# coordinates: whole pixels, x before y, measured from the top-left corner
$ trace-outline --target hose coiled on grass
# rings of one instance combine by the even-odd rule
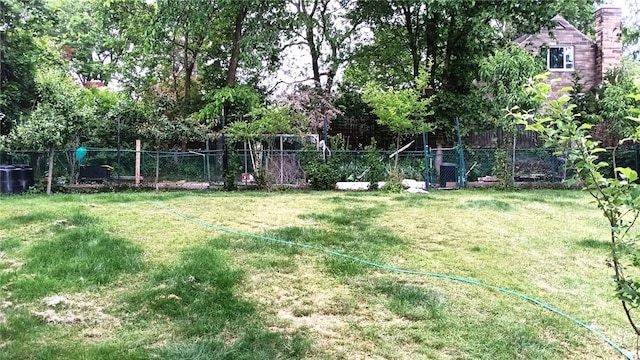
[[[435,273],[399,268],[373,262],[350,255],[327,249],[307,244],[280,239],[249,233],[241,232],[205,222],[191,217],[172,208],[165,205],[159,201],[156,201],[157,205],[179,216],[188,221],[213,229],[238,236],[258,239],[290,246],[295,246],[312,250],[351,260],[365,265],[393,272],[433,277],[461,282],[479,286],[515,296],[531,302],[563,317],[586,329],[603,340],[627,359],[634,360],[633,355],[624,349],[615,342],[607,337],[602,333],[581,321],[555,308],[548,304],[522,293],[471,279]]]

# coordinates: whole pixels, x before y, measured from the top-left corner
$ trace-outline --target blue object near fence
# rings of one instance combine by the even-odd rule
[[[87,149],[85,147],[81,147],[77,149],[76,148],[75,155],[76,159],[80,165],[83,161],[87,153]]]

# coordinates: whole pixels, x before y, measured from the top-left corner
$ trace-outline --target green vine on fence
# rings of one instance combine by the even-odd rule
[[[567,153],[567,164],[575,170],[575,179],[593,198],[609,224],[610,264],[613,270],[616,296],[621,302],[626,317],[637,338],[640,338],[640,331],[634,311],[640,306],[640,282],[639,278],[640,252],[636,244],[640,239],[640,235],[634,229],[640,213],[640,185],[637,184],[638,174],[634,169],[618,167],[614,169],[614,177],[610,178],[602,175],[609,164],[599,160],[598,154],[607,151],[588,135],[592,125],[579,122],[579,115],[574,112],[576,105],[570,103],[569,88],[564,88],[555,93],[562,96],[555,98],[551,96],[551,88],[546,75],[537,75],[527,86],[527,91],[538,101],[543,104],[541,112],[524,111],[516,107],[510,110],[508,115],[531,130],[537,132],[544,141],[546,147],[554,148],[557,154]],[[637,141],[640,137],[640,127],[638,133],[628,140]],[[640,118],[629,118],[640,123]]]

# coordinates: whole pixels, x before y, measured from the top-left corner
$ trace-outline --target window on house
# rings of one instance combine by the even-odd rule
[[[573,47],[568,46],[566,47],[542,47],[540,50],[540,55],[546,60],[547,68],[550,70],[572,70],[574,67],[574,60]]]

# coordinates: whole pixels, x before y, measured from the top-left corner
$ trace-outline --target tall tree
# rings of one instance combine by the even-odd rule
[[[159,84],[173,92],[177,101],[181,116],[185,117],[201,109],[204,104],[201,100],[202,93],[209,93],[226,86],[233,87],[240,80],[244,82],[260,78],[256,75],[265,67],[272,66],[277,57],[277,40],[283,25],[279,14],[283,11],[283,0],[248,0],[244,1],[224,0],[217,1],[195,0],[184,2],[161,0],[154,2],[119,0],[112,0],[107,3],[108,15],[117,26],[116,30],[122,40],[121,46],[122,52],[120,63],[125,85],[132,91],[147,91]]]
[[[436,96],[433,103],[435,112],[434,119],[449,119],[447,123],[438,124],[440,128],[452,127],[452,117],[469,107],[470,114],[472,106],[465,104],[465,98],[473,89],[473,80],[478,79],[479,66],[495,48],[507,44],[516,34],[536,32],[544,25],[550,25],[551,18],[563,9],[576,18],[568,16],[570,21],[579,20],[578,16],[591,15],[593,4],[584,0],[542,2],[535,0],[490,0],[478,1],[456,0],[451,1],[407,0],[368,1],[360,0],[351,16],[368,24],[374,35],[370,43],[360,48],[352,63],[356,73],[363,77],[363,82],[387,77],[394,84],[402,84],[417,76],[422,68],[430,73],[430,89]],[[380,66],[380,59],[396,59],[397,65],[389,65],[388,60]]]
[[[120,54],[116,49],[117,36],[109,31],[109,27],[105,22],[103,1],[93,0],[78,1],[74,0],[48,0],[52,13],[56,19],[57,26],[52,27],[52,33],[63,58],[69,62],[77,80],[83,84],[91,80],[98,80],[105,83],[109,82],[115,70],[115,65]]]
[[[287,0],[291,12],[292,31],[289,39],[286,39],[283,50],[292,46],[302,46],[308,53],[310,60],[309,66],[312,72],[307,77],[313,81],[315,88],[321,92],[330,92],[340,69],[344,66],[354,48],[354,41],[359,34],[360,24],[349,20],[348,14],[355,6],[355,0]]]
[[[51,22],[50,12],[42,0],[0,0],[0,135],[7,135],[19,117],[30,110],[35,99],[36,91],[34,79],[38,63],[46,57],[48,49],[43,47],[39,39],[47,30]]]
[[[47,188],[47,194],[51,194],[51,186],[53,175],[53,166],[55,151],[67,147],[78,131],[92,114],[93,109],[81,101],[81,93],[83,89],[74,84],[71,78],[59,69],[46,69],[38,72],[35,79],[39,102],[27,119],[19,124],[12,132],[13,146],[24,149],[47,150],[49,154],[49,162]]]
[[[424,117],[430,113],[429,106],[431,99],[428,97],[424,97],[424,93],[427,88],[428,74],[423,71],[421,76],[416,79],[416,83],[413,87],[401,89],[386,88],[382,89],[379,84],[369,83],[365,86],[363,97],[364,101],[372,107],[374,112],[378,117],[378,123],[389,128],[395,137],[396,152],[395,153],[394,172],[397,176],[397,171],[400,148],[400,142],[404,137],[433,130],[424,121]]]
[[[502,131],[496,145],[497,151],[493,174],[499,178],[501,188],[512,188],[514,184],[514,153],[509,151],[515,151],[517,129],[516,124],[511,117],[504,117],[504,110],[516,107],[525,108],[536,107],[525,90],[528,79],[544,71],[544,65],[542,59],[533,56],[524,49],[513,44],[505,48],[498,49],[481,64],[479,75],[480,84],[478,88],[479,95],[487,100],[488,106],[478,109],[478,116],[484,120],[485,126]]]

